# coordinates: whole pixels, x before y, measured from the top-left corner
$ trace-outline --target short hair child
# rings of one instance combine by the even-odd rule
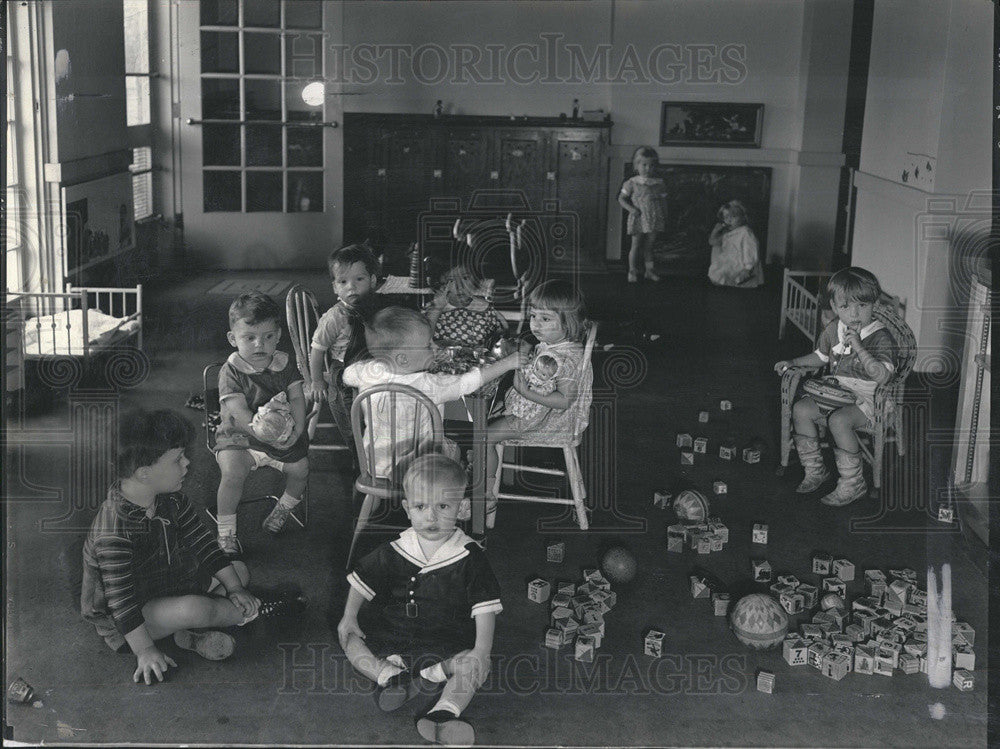
[[[337,628],[339,641],[353,667],[377,684],[377,703],[383,711],[394,711],[416,696],[444,682],[444,689],[436,703],[416,721],[418,730],[425,739],[438,743],[472,746],[475,729],[460,716],[488,674],[496,614],[502,611],[499,585],[483,549],[455,525],[469,501],[465,496],[467,477],[460,464],[440,454],[427,454],[414,460],[404,478],[404,506],[412,526],[390,543],[382,544],[358,562],[348,577],[350,589],[342,618]],[[378,607],[379,616],[362,630],[357,616],[366,600]],[[419,573],[420,585],[413,584]]]
[[[825,419],[836,447],[834,451],[839,477],[835,490],[820,498],[822,503],[836,507],[848,505],[865,495],[867,487],[862,471],[860,448],[855,430],[869,425],[874,417],[874,392],[877,385],[888,382],[896,369],[895,342],[883,323],[873,317],[874,306],[882,294],[881,285],[872,273],[860,267],[849,267],[836,272],[829,280],[827,287],[831,308],[837,317],[822,331],[815,351],[791,360],[776,362],[775,369],[779,374],[794,366],[819,367],[826,365],[839,386],[851,392],[857,404],[833,409],[821,409],[813,398],[807,395],[796,401],[793,407],[794,441],[805,474],[796,491],[800,493],[810,493],[820,488],[830,476],[821,454],[816,422]]]
[[[364,390],[378,385],[394,383],[409,385],[426,394],[439,409],[448,401],[456,400],[479,389],[484,384],[515,368],[521,358],[517,353],[461,374],[435,373],[428,371],[435,359],[430,322],[417,311],[399,307],[388,307],[379,311],[366,326],[366,342],[375,360],[356,362],[344,370],[343,380],[346,385]],[[392,454],[394,441],[400,441],[413,433],[415,406],[408,398],[397,403],[395,419],[396,433],[391,435],[387,394],[374,394],[373,423],[367,424],[365,438],[373,438],[375,465],[370,468],[377,477],[390,477],[393,471]],[[421,438],[431,438],[429,419],[420,419]],[[446,438],[445,453],[458,457],[458,447]]]
[[[272,466],[286,475],[286,489],[262,524],[264,529],[275,534],[281,531],[295,507],[299,504],[308,476],[306,414],[302,377],[292,357],[276,348],[281,336],[283,311],[274,300],[265,294],[256,291],[239,295],[230,306],[228,340],[235,350],[219,370],[219,392],[221,424],[216,432],[215,454],[220,467],[221,477],[217,496],[219,545],[228,556],[236,556],[242,551],[237,537],[236,514],[246,479],[251,471],[263,466]],[[254,429],[253,418],[261,410],[283,412],[294,424],[282,442],[266,442]]]
[[[718,222],[712,230],[708,240],[711,250],[711,259],[707,274],[710,281],[716,285],[746,288],[756,288],[764,283],[764,275],[760,257],[759,243],[755,234],[748,224],[748,213],[744,204],[738,200],[730,200],[719,208],[717,214]]]
[[[430,306],[426,310],[427,319],[432,323],[434,339],[472,348],[492,346],[497,339],[505,334],[508,328],[507,322],[486,298],[491,293],[491,287],[487,287],[466,264],[458,264],[448,271]]]
[[[618,197],[618,202],[628,213],[626,232],[632,237],[628,258],[628,283],[638,282],[639,267],[644,258],[645,264],[645,279],[658,282],[660,278],[655,272],[652,250],[658,235],[664,231],[667,211],[666,200],[667,195],[665,182],[654,174],[658,161],[658,154],[654,148],[645,146],[635,149],[632,160],[635,175],[624,181]]]
[[[345,366],[369,357],[364,335],[364,323],[377,309],[379,296],[375,292],[380,264],[367,244],[351,244],[331,252],[328,258],[329,276],[338,301],[319,318],[312,339],[308,356],[308,378],[304,385],[304,393],[307,400],[319,403],[326,399],[338,430],[347,444],[357,468],[357,460],[351,426],[350,411],[353,399],[353,391],[342,384],[342,373]]]
[[[174,661],[155,646],[155,641],[173,634],[175,644],[215,661],[232,653],[235,643],[231,635],[219,631],[191,632],[192,628],[216,628],[240,625],[256,617],[261,602],[245,589],[250,574],[243,562],[227,560],[180,487],[189,462],[183,452],[195,433],[186,420],[171,410],[149,411],[139,410],[124,415],[120,423],[116,465],[120,479],[112,485],[91,526],[83,548],[84,569],[81,596],[81,611],[113,650],[122,650],[126,642],[138,659],[132,679],[150,684],[154,677],[159,681]]]
[[[587,321],[585,315],[585,302],[581,292],[569,282],[561,279],[553,279],[534,287],[528,294],[528,308],[549,310],[558,312],[561,324],[565,328],[567,339],[578,342],[582,341],[587,330]]]

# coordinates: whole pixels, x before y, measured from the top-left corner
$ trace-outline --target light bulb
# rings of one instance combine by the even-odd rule
[[[306,85],[302,91],[302,98],[305,103],[310,106],[318,106],[323,103],[325,92],[325,88],[323,82],[315,81]]]

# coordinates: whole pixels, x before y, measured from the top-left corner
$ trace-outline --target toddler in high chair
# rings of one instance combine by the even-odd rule
[[[817,421],[826,421],[836,446],[834,452],[839,478],[835,489],[820,500],[829,506],[844,506],[864,496],[868,488],[863,476],[859,442],[855,430],[870,425],[874,415],[874,393],[876,386],[889,382],[895,370],[895,342],[883,324],[873,318],[874,303],[883,295],[879,282],[873,274],[863,268],[849,267],[835,273],[829,280],[827,290],[836,319],[823,330],[815,352],[790,360],[776,362],[774,369],[780,374],[791,366],[817,367],[827,365],[840,386],[854,394],[857,403],[824,412],[808,394],[793,405],[794,439],[797,453],[805,471],[804,479],[797,488],[798,493],[812,493],[831,477],[820,452]]]
[[[584,356],[583,340],[587,331],[583,296],[564,280],[550,280],[534,288],[528,297],[530,329],[539,342],[533,349],[527,362],[518,368],[513,384],[506,397],[504,415],[491,422],[488,431],[487,470],[487,491],[491,493],[499,462],[495,445],[507,440],[528,439],[533,435],[545,438],[574,437],[572,433],[586,427],[588,412],[592,398],[592,372]],[[487,496],[487,526],[493,527],[497,504],[495,496]]]
[[[507,322],[490,304],[487,297],[491,291],[490,285],[478,283],[472,271],[463,266],[456,266],[448,272],[430,307],[426,311],[427,318],[433,327],[433,339],[472,348],[490,345],[507,331]]]

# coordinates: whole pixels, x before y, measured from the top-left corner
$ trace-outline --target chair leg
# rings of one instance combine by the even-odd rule
[[[372,494],[366,494],[356,521],[355,528],[346,563],[347,569],[350,570],[354,552],[358,539],[366,526],[371,515],[375,504],[377,500],[376,496]]]
[[[589,526],[584,501],[586,497],[586,489],[579,464],[576,448],[566,445],[563,449],[566,466],[578,524],[581,530],[588,530]]]
[[[497,470],[493,479],[492,490],[492,495],[495,499],[500,491],[502,467],[504,456],[504,445],[497,443],[496,449],[498,460]],[[494,507],[492,513],[487,506],[486,511],[485,525],[487,529],[493,529],[495,525],[497,507]],[[487,503],[490,493],[486,492],[487,496]]]
[[[905,456],[906,452],[906,441],[904,437],[903,426],[903,421],[902,404],[897,402],[894,415],[894,433],[897,451],[899,457]]]
[[[872,463],[873,485],[876,490],[881,489],[882,469],[885,441],[885,433],[884,429],[879,429],[879,425],[876,425],[876,429],[872,436],[872,446],[873,458]]]

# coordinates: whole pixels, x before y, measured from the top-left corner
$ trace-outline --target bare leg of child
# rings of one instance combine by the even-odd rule
[[[643,234],[643,250],[645,273],[645,279],[656,282],[661,278],[655,273],[654,264],[654,260],[652,252],[657,236],[655,233]]]
[[[856,406],[847,406],[836,410],[831,413],[828,420],[831,435],[839,448],[853,454],[858,451],[859,445],[855,429],[865,426],[868,422],[868,417]]]
[[[253,461],[247,450],[232,449],[219,451],[217,458],[221,473],[221,478],[217,496],[217,520],[220,546],[227,555],[234,556],[240,551],[236,539],[236,512],[242,496],[244,484],[253,466]]]
[[[286,477],[286,484],[284,492],[272,510],[262,523],[264,530],[274,534],[278,533],[284,528],[291,513],[300,502],[308,480],[309,469],[308,458],[304,458],[294,463],[284,463],[282,470]]]
[[[638,281],[639,266],[643,253],[643,234],[635,234],[631,236],[631,243],[628,258],[628,263],[629,267],[628,274],[628,282],[633,283]]]
[[[361,638],[352,633],[348,635],[344,648],[346,656],[354,669],[380,686],[384,686],[388,679],[397,674],[406,671],[402,661],[397,661],[398,656],[389,656],[389,658],[380,658],[374,655]]]

